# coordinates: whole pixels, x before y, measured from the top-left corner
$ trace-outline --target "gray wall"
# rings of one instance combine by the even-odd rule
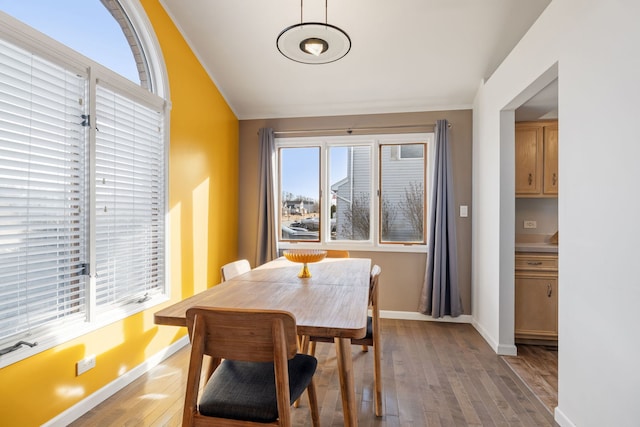
[[[443,111],[389,114],[245,120],[240,121],[239,215],[239,257],[249,259],[253,265],[255,259],[257,226],[257,211],[259,180],[259,163],[258,130],[263,127],[271,127],[278,131],[376,127],[424,124],[433,124],[439,119],[448,119],[452,126],[450,133],[452,146],[456,208],[460,205],[469,205],[469,218],[458,218],[457,227],[459,271],[460,286],[465,314],[471,314],[471,215],[473,210],[471,205],[472,123],[472,110]],[[380,278],[380,306],[382,310],[417,312],[418,300],[424,277],[426,254],[421,253],[353,252],[352,256],[368,257],[381,266],[383,272]],[[399,129],[393,129],[386,133],[398,133]],[[407,131],[416,132],[415,128]]]

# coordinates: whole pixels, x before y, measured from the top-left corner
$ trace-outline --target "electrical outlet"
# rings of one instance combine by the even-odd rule
[[[76,376],[78,376],[89,370],[94,368],[96,365],[96,356],[94,355],[90,355],[81,360],[76,363]]]
[[[536,229],[537,227],[537,222],[532,220],[525,220],[524,223],[524,229]]]

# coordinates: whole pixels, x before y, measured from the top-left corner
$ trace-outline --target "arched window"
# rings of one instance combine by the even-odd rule
[[[168,99],[166,74],[159,47],[138,2],[109,0],[50,2],[44,0],[15,2],[0,0],[0,368],[84,333],[147,308],[163,300],[167,292],[165,273],[165,236]],[[99,21],[112,30],[99,33]],[[93,18],[81,14],[93,10]]]

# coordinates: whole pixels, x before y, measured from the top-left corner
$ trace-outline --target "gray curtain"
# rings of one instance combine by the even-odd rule
[[[426,272],[419,307],[419,312],[438,318],[448,315],[456,317],[462,314],[462,305],[459,291],[457,267],[457,250],[455,222],[456,218],[454,198],[451,152],[449,140],[449,128],[447,120],[438,120],[435,129],[435,151],[434,174],[430,207],[430,214],[431,222],[429,230],[429,241]]]
[[[258,224],[256,244],[256,250],[255,267],[277,258],[275,228],[274,230],[275,218],[273,172],[275,157],[275,150],[274,131],[270,128],[261,128],[259,132],[260,156],[260,168],[259,173],[260,181],[258,211]]]

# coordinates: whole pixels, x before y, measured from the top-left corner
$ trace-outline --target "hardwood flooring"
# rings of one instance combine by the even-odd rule
[[[538,345],[522,345],[518,344],[517,347],[518,356],[503,356],[507,363],[548,409],[552,414],[558,403],[558,355],[557,348]]]
[[[352,346],[353,362],[359,423],[361,427],[488,426],[554,426],[553,417],[528,388],[508,366],[504,360],[493,352],[471,325],[431,322],[382,319],[382,365],[384,417],[375,418],[373,404],[373,352],[362,352],[360,346]],[[71,426],[180,426],[189,347],[186,347],[140,378],[75,421]],[[316,354],[319,361],[316,380],[322,427],[343,426],[339,383],[336,367],[335,349],[332,344],[318,343]],[[306,394],[298,408],[292,408],[294,427],[311,426]]]

